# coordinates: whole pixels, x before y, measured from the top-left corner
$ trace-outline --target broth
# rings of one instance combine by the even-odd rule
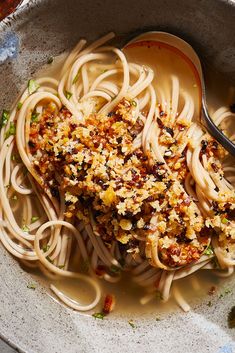
[[[170,85],[170,80],[164,79],[167,72],[174,76],[175,72],[179,77],[182,89],[190,93],[197,103],[200,92],[196,78],[187,62],[185,62],[183,66],[180,57],[173,62],[169,50],[154,46],[140,50],[136,46],[124,51],[130,61],[151,66],[156,72],[157,79],[153,82],[153,86]],[[128,273],[124,273],[122,280],[116,284],[109,284],[103,280],[99,280],[102,288],[103,295],[108,294],[114,294],[116,298],[115,313],[128,315],[149,314],[157,316],[176,309],[176,303],[172,298],[165,304],[156,297],[145,305],[140,305],[140,299],[147,294],[145,290],[135,283]],[[177,284],[186,301],[193,305],[196,300],[205,298],[213,285],[218,289],[226,280],[217,278],[210,270],[202,270],[183,279],[177,280]],[[92,298],[92,294],[86,285],[80,285],[78,280],[65,279],[55,280],[48,279],[37,270],[28,270],[34,278],[38,280],[48,288],[50,283],[56,285],[58,289],[62,291],[73,299],[83,304],[88,303]],[[208,72],[209,81],[208,88],[208,101],[210,111],[214,111],[220,104],[231,104],[235,99],[235,91],[225,79],[216,74],[210,69]],[[48,65],[38,72],[38,77],[47,75],[55,78],[59,78],[60,69],[65,56],[64,54],[54,60],[53,64]],[[199,115],[200,104],[198,103],[196,109],[196,114]],[[91,311],[101,311],[102,303],[96,309]],[[48,292],[51,297],[55,298],[55,296]]]

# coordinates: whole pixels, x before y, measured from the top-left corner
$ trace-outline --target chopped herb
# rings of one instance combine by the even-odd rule
[[[12,198],[12,200],[15,200],[13,201],[18,200],[17,194],[16,196],[15,194]]]
[[[48,256],[45,258],[51,263],[53,263],[53,260]]]
[[[131,103],[132,106],[136,107],[137,105],[136,101],[134,100],[132,100]]]
[[[72,93],[68,91],[65,91],[65,95],[68,100],[70,100],[71,96],[72,98]]]
[[[132,328],[136,328],[136,327],[133,321],[131,320],[129,320],[128,323]]]
[[[14,123],[15,122],[10,122],[10,126],[8,130],[5,135],[5,137],[6,139],[13,135],[15,135],[16,131],[16,127]]]
[[[207,304],[207,306],[211,307],[212,306],[212,302],[210,300]]]
[[[235,306],[233,306],[230,311],[228,315],[228,327],[231,328],[235,328]]]
[[[43,245],[42,249],[45,253],[46,252],[49,250],[50,246],[48,244],[44,244],[46,245]]]
[[[88,273],[89,269],[89,260],[87,259],[88,260],[83,260],[80,265],[80,272],[85,273],[85,274]]]
[[[40,217],[34,216],[31,218],[31,223],[32,223],[36,222],[39,218]]]
[[[11,185],[12,184],[8,184],[3,187],[8,188],[11,186]]]
[[[230,221],[226,218],[224,218],[220,221],[224,224],[226,224]]]
[[[161,321],[161,318],[157,317],[156,318],[155,320],[157,321]]]
[[[117,266],[113,265],[111,265],[110,270],[110,272],[115,273],[120,273],[121,269]]]
[[[19,155],[18,154],[14,154],[11,156],[11,160],[13,161],[20,162],[21,160]]]
[[[32,123],[33,122],[37,122],[38,121],[38,117],[40,114],[34,111],[33,113],[32,111],[31,118]]]
[[[72,84],[75,84],[77,82],[80,75],[80,69],[74,78],[72,82]]]
[[[108,71],[107,69],[103,69],[102,68],[101,73],[104,73]]]
[[[223,298],[224,296],[232,293],[232,290],[228,288],[224,290],[224,292],[219,295],[219,299]]]
[[[96,319],[99,319],[103,320],[105,315],[104,313],[100,312],[101,313],[95,313],[91,315]]]
[[[23,104],[22,102],[18,102],[17,107],[18,112],[21,108]]]
[[[58,268],[60,269],[62,269],[66,266],[64,265],[59,265]]]
[[[160,299],[161,300],[162,299],[162,295],[158,290],[156,293],[156,299]]]
[[[8,121],[10,116],[10,112],[7,110],[3,109],[0,123],[0,128],[1,128],[6,125]]]
[[[233,292],[232,291],[231,289],[226,289],[225,292],[225,294],[229,294]]]
[[[32,79],[28,81],[28,91],[30,95],[37,91],[40,86],[35,80]]]
[[[49,64],[53,63],[54,59],[52,56],[48,58],[47,63],[48,64]]]
[[[22,227],[23,232],[28,233],[29,231],[29,230],[28,226],[24,225]]]
[[[33,283],[31,283],[27,285],[27,288],[35,290],[36,289],[36,285]]]
[[[212,248],[210,244],[204,252],[205,255],[210,256],[208,255],[213,255],[214,253]]]

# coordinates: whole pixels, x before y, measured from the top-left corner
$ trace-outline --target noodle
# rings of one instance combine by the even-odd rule
[[[93,309],[99,302],[102,294],[97,276],[113,284],[121,280],[122,272],[127,271],[135,283],[146,289],[146,295],[140,299],[141,304],[146,304],[159,292],[163,301],[167,302],[172,295],[184,312],[190,309],[179,289],[176,281],[202,269],[207,269],[223,277],[231,275],[234,271],[235,261],[235,236],[234,169],[222,147],[205,132],[199,124],[194,100],[189,93],[181,89],[181,82],[176,75],[166,78],[167,84],[160,86],[155,79],[155,72],[152,68],[129,61],[125,51],[104,44],[114,37],[111,33],[85,48],[86,40],[81,40],[68,56],[60,72],[59,80],[49,77],[29,81],[28,86],[9,115],[6,110],[2,119],[0,162],[0,239],[5,248],[25,265],[39,269],[51,279],[65,277],[75,279],[82,288],[82,282],[87,282],[95,294],[91,304],[83,305],[72,299],[52,284],[50,288],[60,300],[73,309],[84,311]],[[221,107],[211,116],[216,124],[226,130],[227,122],[235,117],[226,107]],[[88,168],[97,158],[102,163],[94,168],[94,176],[101,168],[109,177],[109,183],[100,177],[89,178]],[[60,156],[73,156],[73,150],[85,161],[78,168],[78,160],[72,159],[61,167]],[[102,137],[102,148],[94,139],[101,139],[102,128],[107,126],[113,135]],[[89,141],[88,155],[81,156],[76,149],[80,142],[84,151]],[[199,289],[199,283],[191,278],[192,287]],[[103,155],[107,144],[109,151],[105,162]],[[124,185],[130,186],[122,195],[121,190]],[[44,143],[43,148],[35,148],[39,142]],[[79,181],[86,186],[77,190]],[[123,129],[119,137],[115,136],[119,130]],[[82,140],[88,130],[87,140]],[[94,193],[94,186],[100,192]],[[113,125],[108,125],[113,118]]]

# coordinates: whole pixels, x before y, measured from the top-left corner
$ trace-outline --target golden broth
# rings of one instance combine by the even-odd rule
[[[123,51],[130,62],[135,62],[142,65],[148,65],[153,69],[156,75],[153,84],[157,91],[160,86],[171,92],[171,83],[170,76],[177,75],[180,82],[180,89],[190,94],[197,103],[195,107],[195,118],[200,116],[200,105],[199,100],[200,94],[200,90],[198,86],[198,80],[191,66],[178,55],[172,57],[172,53],[170,49],[159,45],[141,46],[131,45]],[[115,312],[128,315],[137,314],[149,314],[157,316],[176,309],[177,307],[172,295],[170,299],[167,303],[163,303],[157,295],[150,302],[145,305],[140,304],[140,299],[147,294],[145,289],[136,284],[129,273],[124,273],[120,282],[113,284],[98,279],[102,288],[103,297],[107,294],[114,294],[116,299]],[[193,305],[196,299],[202,299],[208,296],[208,303],[211,298],[207,295],[212,286],[216,286],[216,293],[213,295],[219,295],[219,286],[226,282],[226,279],[220,279],[213,274],[211,270],[202,270],[197,273],[176,281],[173,285],[177,285],[184,298],[188,303]],[[75,279],[67,279],[63,278],[54,280],[48,279],[37,270],[27,269],[35,279],[39,280],[42,284],[49,288],[49,284],[53,284],[67,295],[82,304],[88,304],[92,299],[94,293],[91,293],[89,285],[81,282]],[[216,74],[215,75],[212,70],[208,72],[209,79],[208,92],[208,99],[210,111],[214,111],[219,106],[223,104],[231,104],[235,99],[235,91],[225,79]],[[65,55],[64,54],[54,60],[53,64],[48,65],[38,72],[38,77],[49,76],[60,79],[60,72]],[[91,312],[101,311],[102,307],[102,302],[98,307]],[[58,300],[52,293],[48,291],[49,295]]]

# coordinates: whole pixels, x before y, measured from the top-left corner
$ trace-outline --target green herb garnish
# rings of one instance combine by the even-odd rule
[[[83,260],[80,265],[80,272],[85,273],[83,274],[87,274],[89,270],[89,260],[87,259],[88,260]]]
[[[37,91],[40,86],[35,80],[31,79],[28,81],[28,91],[30,95]]]
[[[54,58],[52,56],[48,58],[47,63],[47,64],[51,64],[54,60]]]
[[[21,159],[19,155],[17,154],[13,154],[11,157],[11,159],[12,161],[21,162]]]
[[[211,307],[212,306],[212,302],[210,300],[207,304],[207,306]]]
[[[47,262],[53,263],[53,260],[48,256],[45,258],[49,261]]]
[[[27,225],[23,225],[22,228],[23,232],[28,233],[29,231],[29,229]]]
[[[110,272],[117,274],[120,273],[121,269],[117,266],[113,265],[111,265],[110,270]]]
[[[219,295],[219,299],[220,299],[227,295],[232,293],[232,290],[228,288],[224,290],[224,292]]]
[[[136,327],[133,321],[131,320],[129,320],[128,323],[132,328],[136,328]]]
[[[37,122],[38,121],[38,117],[40,114],[34,111],[33,113],[32,111],[31,118],[32,123],[33,122]]]
[[[33,216],[31,219],[31,223],[37,222],[36,221],[40,218],[38,216]]]
[[[235,306],[233,306],[230,311],[228,315],[228,327],[231,328],[235,328]]]
[[[64,265],[59,265],[58,268],[60,269],[62,269],[66,266]]]
[[[36,289],[36,285],[33,283],[31,283],[27,285],[27,288],[35,290]]]
[[[224,218],[220,221],[224,224],[226,224],[230,221],[226,218]]]
[[[12,200],[16,201],[17,200],[18,200],[17,194],[16,196],[15,194],[12,198]]]
[[[65,91],[65,95],[68,100],[70,100],[71,96],[72,98],[72,93],[68,91]]]
[[[72,82],[72,84],[75,84],[77,82],[80,75],[80,69],[74,78]]]
[[[10,137],[11,136],[16,134],[16,127],[14,123],[15,122],[10,122],[10,126],[5,135],[5,137],[6,139]]]
[[[0,126],[1,129],[4,125],[5,127],[8,121],[10,116],[10,112],[7,110],[3,109],[1,117]]]
[[[156,293],[156,299],[161,300],[162,300],[162,295],[158,290]]]
[[[21,108],[23,104],[22,102],[18,102],[17,106],[17,110],[18,112]]]
[[[47,252],[49,250],[50,246],[47,244],[45,244],[45,246],[44,244],[42,248],[43,252]]]
[[[157,316],[155,320],[157,321],[161,321],[162,320],[158,317]]]
[[[136,107],[137,105],[136,101],[134,100],[132,100],[131,103],[132,106]]]
[[[204,252],[205,255],[210,256],[208,255],[213,255],[214,253],[212,248],[210,244]]]
[[[96,319],[99,319],[103,320],[105,315],[104,313],[100,312],[101,313],[95,313],[91,315]]]

